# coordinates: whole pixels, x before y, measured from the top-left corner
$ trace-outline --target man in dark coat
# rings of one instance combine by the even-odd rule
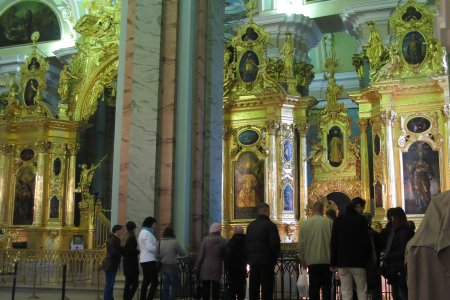
[[[258,206],[258,215],[256,219],[250,223],[247,229],[246,242],[246,252],[247,260],[250,266],[249,291],[249,300],[258,300],[261,288],[261,292],[262,300],[269,300],[273,299],[274,268],[280,253],[280,238],[277,226],[269,219],[270,211],[270,206],[266,203],[260,203]]]
[[[347,206],[345,214],[339,215],[333,223],[331,239],[331,271],[338,271],[341,282],[341,291],[343,299],[352,299],[353,291],[353,280],[355,281],[357,294],[359,300],[367,300],[366,264],[369,258],[370,248],[370,242],[368,230],[367,231],[368,224],[365,218],[362,214],[365,206],[365,200],[358,197],[353,199],[351,203]]]
[[[105,279],[104,300],[113,300],[114,298],[113,292],[114,288],[116,273],[120,264],[122,250],[120,237],[121,237],[123,230],[123,225],[114,225],[112,228],[112,232],[109,237],[106,243],[106,247],[107,251],[106,256],[102,263],[102,267],[105,273]]]

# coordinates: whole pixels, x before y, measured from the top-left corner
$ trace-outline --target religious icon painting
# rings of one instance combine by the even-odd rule
[[[380,182],[381,181],[377,181],[374,188],[375,208],[379,208],[383,207],[383,201],[382,190],[382,186]]]
[[[292,157],[292,144],[290,140],[286,140],[283,144],[283,149],[284,157],[285,161],[291,161]]]
[[[422,34],[416,31],[414,31],[406,34],[403,40],[402,45],[402,50],[403,56],[405,60],[408,64],[415,65],[422,63],[425,57],[426,53],[426,44],[425,39]]]
[[[252,83],[256,78],[258,74],[259,63],[259,59],[257,55],[254,51],[246,51],[241,57],[239,63],[239,73],[242,80],[246,83]]]
[[[407,128],[410,132],[417,133],[421,133],[427,131],[431,126],[431,124],[429,120],[423,117],[417,117],[413,118],[407,122]]]
[[[34,205],[35,183],[35,170],[31,167],[23,167],[18,171],[16,179],[15,188],[14,210],[13,221],[13,225],[30,225],[33,223]]]
[[[283,192],[283,210],[286,211],[293,211],[293,190],[290,184],[289,184],[285,186]]]
[[[59,218],[59,212],[60,200],[55,196],[53,196],[50,201],[50,209],[49,218]]]
[[[416,142],[410,146],[407,152],[402,153],[403,165],[404,204],[406,214],[424,214],[431,200],[431,197],[440,193],[440,180],[439,157],[438,151],[433,150],[429,144],[425,142]]]
[[[256,154],[252,152],[243,152],[234,164],[234,172],[233,170],[234,177],[233,210],[235,219],[251,219],[256,217],[257,213],[257,204],[264,202],[264,171],[263,162],[259,160]]]
[[[249,146],[254,144],[258,142],[260,137],[258,132],[254,130],[248,129],[247,129],[238,133],[238,139],[239,143],[245,146]]]

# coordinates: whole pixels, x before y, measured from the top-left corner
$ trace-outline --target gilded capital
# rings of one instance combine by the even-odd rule
[[[15,149],[15,145],[7,144],[0,144],[0,154],[3,155],[11,155],[13,154]]]
[[[278,131],[280,128],[280,122],[275,120],[267,120],[265,123],[266,128],[269,133],[270,134],[274,135],[278,133]]]
[[[397,113],[391,110],[386,110],[382,112],[380,116],[382,120],[385,124],[387,126],[392,126],[395,121],[397,117]]]
[[[296,127],[300,135],[300,137],[304,138],[307,135],[309,127],[307,123],[298,123],[300,124],[296,124]]]
[[[358,121],[358,125],[361,131],[361,133],[366,133],[369,122],[369,120],[364,118],[363,119],[359,119]]]
[[[52,143],[50,141],[40,140],[35,143],[35,145],[39,153],[44,153],[49,151],[52,147]]]
[[[75,143],[73,144],[68,144],[66,145],[67,149],[67,151],[68,151],[71,156],[72,154],[72,156],[77,154],[80,148],[80,147],[79,143]]]

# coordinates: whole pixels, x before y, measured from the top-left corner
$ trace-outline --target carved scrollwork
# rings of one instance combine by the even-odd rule
[[[231,127],[227,126],[223,126],[222,136],[223,140],[228,140],[232,134],[233,132]]]
[[[450,104],[445,104],[443,105],[441,110],[444,117],[446,121],[449,121],[450,117]]]
[[[295,126],[301,138],[307,137],[306,136],[308,132],[309,126],[307,123],[299,123],[295,125]]]
[[[266,130],[269,134],[274,135],[278,134],[279,132],[280,126],[280,122],[276,120],[267,120],[265,123]]]
[[[11,144],[1,144],[0,147],[0,153],[1,155],[5,155],[9,156],[13,155],[16,148],[16,146]]]
[[[45,153],[49,152],[52,148],[52,143],[49,141],[44,140],[40,140],[35,143],[36,148],[39,153]]]
[[[80,148],[80,144],[79,143],[75,143],[73,144],[66,144],[66,147],[69,155],[73,156],[77,155],[78,151],[79,153]]]

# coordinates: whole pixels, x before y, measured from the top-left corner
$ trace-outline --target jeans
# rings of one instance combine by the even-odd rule
[[[143,279],[141,289],[140,300],[153,300],[158,284],[158,275],[157,262],[155,261],[148,261],[150,262],[145,262],[141,263],[141,265],[143,272]],[[147,295],[147,291],[149,284],[150,288]]]
[[[114,300],[114,285],[115,281],[116,273],[115,271],[105,271],[105,281],[104,296],[104,300]]]
[[[162,294],[161,299],[164,300],[173,300],[176,298],[178,289],[179,287],[179,278],[178,269],[176,268],[162,268],[161,271],[162,290]]]

